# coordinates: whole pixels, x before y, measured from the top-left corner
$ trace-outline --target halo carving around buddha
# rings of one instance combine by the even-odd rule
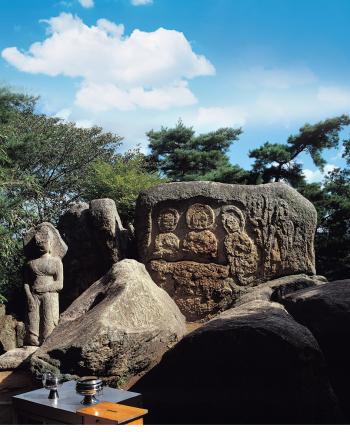
[[[187,211],[186,216],[186,220],[187,224],[190,229],[198,230],[202,230],[210,228],[214,225],[215,217],[214,211],[209,205],[197,203],[190,206]]]
[[[179,219],[179,214],[177,210],[173,208],[166,208],[162,210],[159,214],[157,222],[158,222],[159,230],[162,232],[170,232],[175,230],[177,226]]]

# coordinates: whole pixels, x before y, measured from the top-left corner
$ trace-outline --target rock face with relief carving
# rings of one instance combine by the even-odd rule
[[[274,183],[256,186],[222,184],[213,182],[183,182],[163,184],[142,192],[138,198],[136,210],[136,232],[139,258],[146,266],[155,282],[169,293],[174,299],[187,319],[191,321],[208,317],[233,305],[234,301],[251,286],[283,276],[302,273],[315,274],[314,239],[317,216],[316,211],[312,204],[291,187],[281,183]]]

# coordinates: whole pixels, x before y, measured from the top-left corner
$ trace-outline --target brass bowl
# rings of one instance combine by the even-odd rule
[[[102,393],[103,384],[102,380],[94,376],[86,376],[88,377],[83,377],[76,381],[76,392],[85,397],[80,403],[84,405],[89,405],[94,404],[99,402],[95,395],[98,395]]]

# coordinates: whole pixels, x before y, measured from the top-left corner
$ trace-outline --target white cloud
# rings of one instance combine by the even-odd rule
[[[76,119],[71,117],[74,117],[74,113],[73,109],[68,107],[69,108],[63,108],[57,112],[54,116],[55,117],[59,118],[64,122],[73,122],[75,123],[77,127],[84,128],[88,128],[93,126],[93,122],[91,120],[85,119]]]
[[[241,126],[246,123],[246,115],[243,110],[237,107],[221,107],[218,106],[214,107],[200,107],[193,121],[193,124],[198,127],[204,127],[213,128],[226,127]]]
[[[90,8],[94,7],[94,0],[78,0],[81,6],[85,8]]]
[[[172,107],[177,107],[195,104],[197,100],[188,88],[186,82],[180,82],[179,84],[166,87],[161,87],[151,90],[146,90],[142,87],[136,87],[129,90],[124,90],[113,84],[100,84],[85,82],[76,95],[76,104],[81,107],[97,112],[102,111],[111,110],[115,108],[124,111],[131,110],[137,108],[158,109],[163,110]]]
[[[196,114],[192,116],[191,124],[200,126],[205,125],[213,127],[250,124],[248,125],[276,125],[288,128],[308,122],[312,123],[330,116],[335,116],[343,114],[350,110],[350,90],[346,88],[336,87],[313,86],[308,88],[299,89],[295,87],[283,90],[275,89],[261,89],[248,96],[244,93],[237,93],[231,98],[236,102],[228,106],[218,106],[203,108],[199,108]],[[337,157],[341,157],[341,152]]]
[[[153,2],[153,0],[131,0],[131,4],[134,6],[138,6],[152,4]]]
[[[325,176],[335,169],[338,166],[331,164],[326,164],[322,173],[319,169],[314,170],[306,169],[303,170],[303,173],[307,182],[309,183],[316,182],[321,182],[323,181]]]
[[[333,99],[327,98],[321,87],[300,90],[292,88],[288,91],[282,91],[266,90],[258,93],[254,100],[244,107],[249,114],[248,120],[254,122],[271,124],[278,123],[287,126],[294,122],[308,122],[317,121],[328,116],[334,116],[343,114],[350,109],[350,101],[347,103],[345,98],[339,98],[333,97]]]
[[[73,5],[71,1],[61,0],[58,3],[58,5],[62,7],[71,8]]]
[[[64,121],[68,121],[70,116],[72,112],[71,108],[63,108],[53,116],[62,119]]]
[[[244,88],[266,88],[282,90],[297,86],[303,86],[317,81],[317,77],[309,68],[303,67],[287,69],[277,68],[266,68],[262,66],[254,66],[243,73],[237,80],[237,85]]]
[[[89,128],[93,126],[93,122],[91,120],[85,119],[80,119],[75,121],[76,126],[80,128]]]
[[[318,99],[320,102],[325,103],[333,107],[333,106],[346,109],[350,107],[350,89],[342,87],[336,86],[320,86],[318,93]]]
[[[198,76],[215,74],[215,67],[203,56],[195,53],[183,33],[177,31],[160,28],[152,32],[146,32],[136,29],[128,36],[124,36],[124,26],[104,19],[98,20],[95,26],[87,27],[79,17],[62,12],[59,16],[47,20],[48,28],[48,37],[42,42],[37,42],[31,45],[28,52],[23,53],[15,47],[7,47],[1,52],[4,59],[21,71],[32,73],[41,73],[51,76],[61,75],[84,79],[76,97],[77,104],[91,110],[93,104],[97,110],[116,108],[125,110],[137,107],[166,109],[172,106],[184,106],[196,103],[196,99],[188,87],[188,80]]]

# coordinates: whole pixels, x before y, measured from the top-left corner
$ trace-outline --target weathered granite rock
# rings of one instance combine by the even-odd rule
[[[349,345],[350,335],[350,279],[333,282],[295,292],[284,297],[281,301],[292,316],[299,322],[309,329],[317,340],[323,352],[326,359],[332,384],[342,406],[343,412],[347,414],[347,422],[350,422],[350,397],[349,393],[350,383],[349,367],[350,361],[350,349]]]
[[[305,274],[294,275],[286,276],[263,283],[253,287],[249,287],[245,293],[234,304],[235,307],[254,300],[270,300],[278,302],[289,293],[310,287],[323,284],[327,282],[326,278],[317,275],[309,276]]]
[[[27,333],[25,339],[25,345],[38,346],[47,338],[58,323],[59,317],[59,292],[63,287],[63,272],[62,259],[67,251],[67,246],[60,236],[58,231],[50,223],[44,222],[29,230],[24,239],[24,252],[28,260],[24,270],[24,290],[27,297],[28,313]]]
[[[61,305],[63,310],[70,305],[79,295],[108,271],[113,264],[124,258],[127,240],[127,231],[123,227],[113,199],[104,198],[91,201],[90,204],[80,203],[74,205],[59,219],[58,228],[68,247],[68,252],[63,261],[65,278],[63,290],[61,296]]]
[[[23,346],[23,342],[25,335],[25,325],[22,321],[17,321],[15,317],[11,315],[6,315],[6,309],[5,305],[0,305],[0,355],[10,350]]]
[[[123,253],[126,249],[125,240],[126,232],[127,230],[123,228],[122,223],[116,208],[115,202],[111,199],[107,198],[95,199],[90,202],[90,215],[95,236],[96,242],[98,243],[100,252],[103,256],[103,259],[109,267],[123,258]]]
[[[96,253],[91,236],[91,232],[89,218],[89,205],[86,203],[78,203],[70,207],[69,210],[60,217],[58,225],[58,229],[62,237],[68,246],[68,251],[63,260],[64,274],[64,287],[60,296],[60,304],[62,311],[77,298],[81,293],[101,276],[99,266],[99,260]]]
[[[262,301],[254,301],[224,312],[198,329],[184,337],[180,342],[163,356],[162,361],[137,382],[130,390],[142,392],[144,405],[149,409],[148,424],[330,424],[341,421],[336,399],[326,374],[324,359],[316,341],[308,329],[294,321],[292,317],[277,303]]]
[[[136,232],[139,258],[146,266],[155,282],[162,287],[173,297],[188,320],[200,319],[229,307],[241,294],[245,287],[256,285],[265,281],[287,275],[302,273],[315,274],[314,257],[314,234],[316,226],[316,210],[312,204],[291,187],[281,183],[273,183],[256,186],[234,185],[200,181],[162,184],[142,192],[138,198],[136,209]]]
[[[16,329],[17,321],[10,315],[4,315],[0,317],[0,355],[10,350],[12,350],[17,347],[16,334]]]
[[[28,358],[37,350],[37,347],[31,346],[25,346],[27,347],[17,348],[13,349],[0,356],[0,370],[13,370],[18,368],[22,368],[29,367],[29,365],[27,362]]]
[[[59,325],[31,359],[33,371],[39,372],[44,369],[59,368],[61,373],[78,376],[87,375],[97,375],[115,383],[121,382],[147,369],[158,356],[181,338],[186,333],[185,320],[175,303],[164,290],[155,285],[143,265],[133,260],[126,259],[113,265],[110,271],[82,294],[61,316]]]

